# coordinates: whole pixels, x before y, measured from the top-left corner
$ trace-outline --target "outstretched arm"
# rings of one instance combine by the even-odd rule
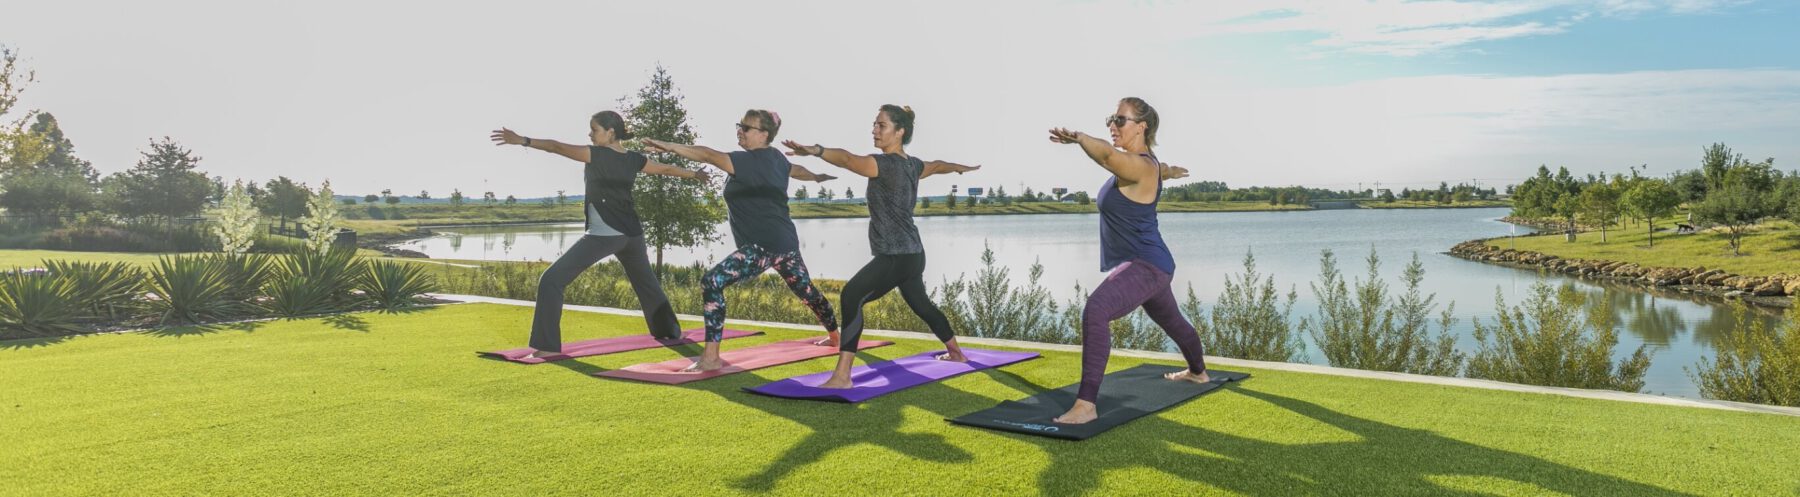
[[[980,169],[981,166],[969,166],[943,161],[935,161],[926,161],[924,170],[920,177],[922,179],[934,175],[952,173],[960,174]]]
[[[532,139],[520,135],[505,127],[491,132],[490,139],[495,142],[496,146],[505,145],[523,145],[530,148],[551,152],[585,164],[590,160],[589,147],[569,144],[547,139]]]
[[[817,145],[802,145],[792,140],[786,140],[782,144],[792,150],[786,154],[792,156],[816,156],[833,165],[846,169],[855,174],[868,178],[876,178],[880,172],[876,162],[872,157],[855,154],[842,149],[830,148]]]
[[[690,179],[705,182],[710,180],[710,175],[702,169],[688,169],[652,161],[650,161],[644,167],[643,172],[649,174],[667,176]]]
[[[1189,176],[1189,171],[1183,167],[1172,165],[1167,165],[1162,171],[1162,179],[1165,180],[1185,178]]]
[[[1144,158],[1119,152],[1109,143],[1083,133],[1062,128],[1050,129],[1050,140],[1055,143],[1070,144],[1078,144],[1090,158],[1116,176],[1131,182],[1137,182],[1153,178],[1157,174],[1155,166]]]
[[[673,153],[686,159],[716,166],[728,174],[736,174],[729,155],[711,148],[697,145],[687,145],[645,138],[640,141],[648,151]]]
[[[794,179],[805,181],[822,182],[835,179],[837,177],[825,174],[815,173],[806,168],[796,164],[791,164],[789,176]]]

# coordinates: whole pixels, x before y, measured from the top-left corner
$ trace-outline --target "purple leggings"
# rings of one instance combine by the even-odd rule
[[[1197,374],[1205,371],[1204,350],[1195,329],[1183,315],[1171,289],[1172,276],[1142,260],[1133,260],[1116,267],[1088,298],[1083,311],[1083,337],[1082,374],[1077,399],[1095,402],[1110,354],[1111,344],[1110,322],[1126,316],[1133,310],[1141,306],[1175,343],[1186,360],[1190,371]]]

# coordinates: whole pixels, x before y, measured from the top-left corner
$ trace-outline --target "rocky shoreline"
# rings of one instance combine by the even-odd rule
[[[1743,276],[1705,267],[1685,268],[1653,267],[1618,261],[1577,259],[1566,259],[1534,251],[1499,248],[1489,245],[1490,239],[1479,239],[1460,243],[1450,250],[1449,255],[1473,261],[1554,272],[1578,277],[1627,283],[1639,286],[1742,301],[1755,305],[1780,308],[1791,307],[1794,302],[1791,296],[1800,295],[1800,275]]]

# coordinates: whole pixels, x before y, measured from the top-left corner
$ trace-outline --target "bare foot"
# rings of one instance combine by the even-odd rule
[[[814,345],[821,346],[829,346],[834,347],[839,344],[839,333],[834,331],[829,333],[827,338],[814,342]]]
[[[1093,421],[1097,418],[1097,409],[1094,403],[1083,400],[1077,400],[1073,407],[1063,415],[1053,419],[1053,422],[1061,424],[1082,424]]]
[[[722,359],[714,358],[709,360],[703,357],[696,360],[689,366],[681,370],[681,372],[692,373],[720,370],[727,365]]]
[[[830,379],[820,385],[819,388],[838,389],[847,389],[852,387],[853,383],[848,375],[841,375],[834,373]]]
[[[1203,372],[1196,374],[1188,370],[1183,370],[1177,372],[1169,373],[1164,375],[1166,379],[1180,381],[1187,381],[1197,383],[1210,383],[1211,379],[1207,373]]]
[[[967,362],[968,358],[958,349],[951,349],[934,357],[938,360],[954,362]]]

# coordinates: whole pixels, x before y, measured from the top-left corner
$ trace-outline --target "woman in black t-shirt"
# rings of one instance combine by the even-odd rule
[[[897,288],[909,307],[947,347],[939,359],[960,362],[966,361],[946,317],[932,301],[924,283],[925,253],[913,216],[919,180],[935,174],[969,172],[980,168],[941,161],[923,161],[906,153],[903,147],[912,140],[915,115],[909,106],[882,105],[871,128],[871,137],[880,154],[866,156],[818,145],[803,145],[791,140],[783,142],[791,151],[789,155],[817,157],[869,179],[865,194],[870,214],[869,237],[874,258],[846,283],[841,294],[842,335],[830,338],[840,346],[840,357],[832,376],[820,386],[824,388],[848,388],[852,386],[850,375],[863,326],[862,307]]]
[[[835,334],[837,326],[830,303],[812,282],[800,253],[795,228],[789,216],[787,190],[789,178],[822,182],[835,178],[789,163],[783,154],[770,146],[780,126],[779,116],[766,110],[752,109],[737,124],[737,140],[741,151],[725,153],[707,147],[644,139],[647,150],[671,152],[689,160],[715,165],[729,175],[724,191],[732,233],[737,248],[700,278],[705,302],[703,310],[707,342],[703,354],[688,371],[710,371],[726,366],[719,357],[726,309],[723,289],[734,283],[756,277],[771,268],[775,269],[792,291],[806,303],[823,327]]]
[[[497,145],[520,145],[557,154],[584,164],[586,233],[543,273],[540,279],[529,347],[536,350],[529,357],[553,357],[561,354],[560,320],[565,289],[580,273],[607,256],[614,256],[622,266],[639,301],[651,334],[660,339],[678,339],[682,329],[649,263],[641,225],[632,200],[633,183],[639,172],[707,181],[709,177],[705,171],[686,169],[651,161],[641,153],[624,150],[620,142],[632,138],[619,114],[612,111],[601,111],[588,121],[590,145],[583,146],[521,136],[506,128],[493,131],[490,137]]]

